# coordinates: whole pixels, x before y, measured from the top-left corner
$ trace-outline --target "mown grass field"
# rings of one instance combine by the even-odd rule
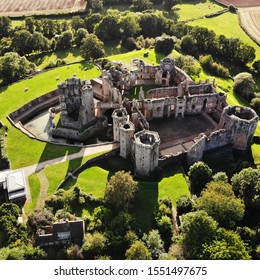
[[[73,171],[82,164],[89,160],[103,153],[98,153],[92,155],[64,162],[54,165],[50,166],[46,166],[43,171],[48,181],[49,185],[47,193],[48,196],[52,195],[55,191],[58,185],[64,180],[68,173]],[[25,205],[25,211],[28,212],[35,208],[39,199],[44,200],[48,197],[39,197],[40,193],[41,184],[39,178],[38,173],[33,173],[28,178],[31,196],[31,201]],[[92,185],[94,187],[94,181]],[[99,177],[96,178],[99,179]]]
[[[152,222],[153,212],[159,200],[168,197],[172,200],[174,206],[176,206],[177,199],[182,195],[189,194],[189,191],[185,177],[184,170],[180,164],[175,164],[164,169],[163,175],[163,179],[159,181],[151,182],[139,181],[138,186],[139,190],[138,191],[135,213],[138,224],[142,230],[147,231],[152,228]],[[92,166],[81,173],[76,180],[72,179],[66,183],[65,189],[68,189],[75,185],[79,186],[81,190],[89,194],[92,194],[96,197],[104,197],[105,188],[108,180],[117,170],[128,169],[127,163],[120,162],[122,163],[116,167],[104,163],[106,168],[103,168],[99,166]],[[55,166],[49,168],[54,175],[59,168],[64,168],[63,164]],[[83,210],[82,215],[86,215],[87,212]],[[49,177],[46,172],[47,177]]]
[[[207,19],[208,18],[196,20],[188,23],[189,24],[187,25],[204,27],[214,31],[217,35],[224,35],[229,38],[233,37],[237,37],[243,41],[245,43],[255,48],[256,52],[256,60],[260,59],[260,48],[242,29],[239,24],[238,17],[236,14],[230,13],[228,12],[213,18]]]
[[[57,88],[57,82],[56,77],[60,77],[60,81],[64,81],[69,77],[76,73],[78,77],[89,79],[96,77],[100,74],[99,70],[96,66],[90,65],[87,63],[77,63],[79,64],[68,65],[42,73],[30,79],[24,80],[18,83],[0,89],[0,118],[9,128],[7,140],[7,153],[13,169],[19,168],[43,161],[79,151],[79,148],[71,147],[67,147],[43,143],[29,138],[14,127],[7,121],[6,116],[18,108],[22,106],[31,100],[48,92]],[[85,66],[89,66],[90,70],[84,71]],[[24,91],[25,87],[29,89],[28,91]]]
[[[195,1],[198,3],[190,2],[192,1],[183,0],[181,4],[179,4],[174,7],[179,16],[179,21],[184,21],[193,19],[197,18],[219,11],[223,10],[223,7],[209,0],[203,1]]]

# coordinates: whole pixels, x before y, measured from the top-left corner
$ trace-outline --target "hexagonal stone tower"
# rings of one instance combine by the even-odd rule
[[[132,148],[132,153],[134,157],[134,161],[135,165],[136,173],[137,176],[148,177],[150,176],[151,172],[155,170],[155,169],[158,165],[159,153],[160,138],[158,132],[143,130],[143,131],[137,132],[134,136]]]

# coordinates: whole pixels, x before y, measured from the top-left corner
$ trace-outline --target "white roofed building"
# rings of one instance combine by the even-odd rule
[[[2,189],[6,192],[6,196],[9,202],[25,201],[26,199],[26,182],[25,178],[24,173],[22,170],[16,171],[8,170],[0,173],[0,189]]]

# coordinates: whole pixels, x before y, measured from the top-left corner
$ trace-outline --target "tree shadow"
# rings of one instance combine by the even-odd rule
[[[161,53],[155,52],[155,57],[157,65],[158,64],[160,64],[160,61],[165,57],[167,56]]]
[[[140,181],[138,185],[138,189],[136,205],[135,204],[134,212],[136,219],[137,224],[139,228],[140,228],[142,232],[149,232],[153,227],[153,223],[154,211],[156,208],[158,204],[158,182],[146,182]]]

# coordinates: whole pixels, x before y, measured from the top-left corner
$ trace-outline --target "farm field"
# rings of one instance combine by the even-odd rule
[[[182,3],[177,5],[174,7],[179,16],[179,21],[185,21],[201,17],[207,15],[205,14],[210,14],[219,11],[223,10],[223,7],[209,0],[204,1],[196,3],[193,3],[189,1],[182,1]]]
[[[260,7],[255,7],[257,8],[247,8],[239,9],[238,16],[239,14],[240,22],[241,26],[245,31],[256,43],[260,44]]]
[[[233,5],[237,7],[237,8],[244,7],[251,7],[260,6],[260,0],[218,0],[218,2],[228,5]]]
[[[83,0],[61,0],[57,1],[47,0],[42,1],[40,0],[0,0],[1,9],[0,12],[0,16],[22,16],[26,15],[45,14],[65,13],[81,11],[85,10],[86,6],[86,2]]]
[[[256,52],[256,60],[260,59],[260,49],[258,45],[246,34],[240,26],[239,23],[238,17],[236,14],[230,13],[226,13],[221,15],[220,16],[209,19],[205,18],[206,19],[201,19],[190,22],[189,21],[187,25],[204,27],[214,31],[217,35],[224,35],[229,38],[234,37],[240,38],[243,42],[255,48]]]

